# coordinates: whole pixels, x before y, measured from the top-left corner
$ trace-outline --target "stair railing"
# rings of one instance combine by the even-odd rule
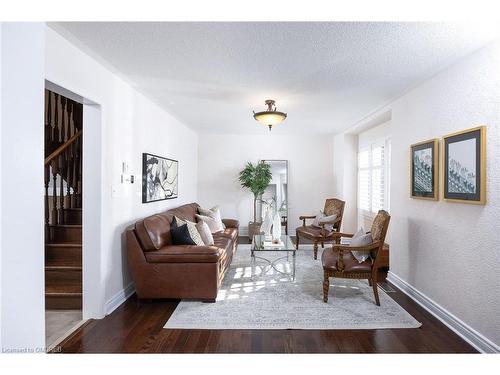
[[[65,142],[54,150],[45,160],[45,225],[56,225],[65,224],[64,208],[81,208],[82,172],[81,150],[82,146],[82,130],[79,130]],[[51,195],[49,190],[50,186],[52,188]],[[63,188],[66,182],[66,190]]]

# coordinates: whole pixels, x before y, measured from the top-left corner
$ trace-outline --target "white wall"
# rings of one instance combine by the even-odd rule
[[[373,127],[369,129],[365,130],[358,134],[358,150],[363,147],[370,145],[374,142],[378,141],[382,141],[391,136],[391,122],[389,121]]]
[[[500,62],[500,42],[482,49],[453,65],[380,110],[354,125],[349,131],[359,133],[358,129],[373,125],[380,118],[389,118],[391,122],[391,187],[390,212],[392,217],[387,240],[391,243],[390,262],[390,271],[453,315],[491,342],[500,345],[500,251],[500,188]],[[411,199],[409,195],[409,149],[411,144],[475,126],[481,124],[487,125],[487,202],[485,206]],[[369,136],[359,136],[365,139],[375,137],[374,132]],[[349,174],[344,172],[341,178],[350,179]],[[341,187],[344,181],[336,181],[336,187]],[[355,206],[355,199],[346,203]],[[473,333],[470,337],[479,338]]]
[[[357,172],[357,160],[358,138],[356,134],[341,133],[334,136],[333,143],[333,168],[334,190],[334,196],[345,201],[343,221],[341,230],[346,233],[354,233],[357,229]]]
[[[197,200],[197,134],[178,121],[150,100],[135,90],[126,82],[70,43],[53,30],[46,27],[46,79],[100,105],[102,130],[96,139],[100,138],[102,143],[101,230],[102,236],[100,249],[102,260],[101,284],[105,291],[105,298],[109,309],[130,283],[123,238],[122,234],[125,228],[139,218],[177,206]],[[179,160],[179,198],[142,205],[141,194],[142,152],[147,152]],[[137,179],[134,185],[120,184],[121,165],[123,161],[128,162]],[[93,152],[91,145],[85,148],[84,152]],[[96,250],[84,248],[84,252]],[[84,118],[84,134],[86,130]]]
[[[43,197],[43,139],[44,83],[43,79],[44,25],[40,23],[2,23],[1,28],[1,82],[0,179],[1,183],[0,200],[0,254],[1,298],[0,302],[1,318],[1,344],[4,351],[15,350],[42,349],[45,345],[44,302],[44,251],[43,236],[44,220]]]
[[[391,197],[392,219],[389,232],[391,244],[391,271],[491,340],[500,346],[500,188],[500,51],[500,44],[496,43],[479,51],[418,87],[392,104],[392,171]],[[480,124],[487,124],[487,204],[482,206],[475,205],[409,199],[409,148],[410,144],[472,127]]]
[[[248,223],[253,217],[253,197],[251,193],[240,188],[238,181],[238,174],[248,161],[255,162],[262,159],[273,159],[288,160],[289,230],[289,234],[295,235],[295,228],[301,224],[297,217],[306,214],[314,214],[323,208],[326,198],[331,198],[333,193],[332,160],[333,152],[331,138],[322,136],[280,136],[272,134],[250,136],[228,135],[205,135],[199,145],[198,166],[198,193],[199,203],[204,206],[220,205],[222,216],[226,218],[235,218],[240,220],[243,234],[247,228]]]

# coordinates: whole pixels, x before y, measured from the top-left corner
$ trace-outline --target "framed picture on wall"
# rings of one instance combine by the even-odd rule
[[[410,174],[410,196],[414,198],[436,200],[438,199],[438,171],[439,167],[438,160],[438,138],[417,143],[410,146],[410,151],[411,155],[410,166],[411,173]]]
[[[448,201],[477,204],[486,204],[486,126],[480,126],[473,128],[447,135],[443,137],[443,198]]]
[[[173,199],[178,197],[178,161],[143,152],[142,181],[142,203],[148,203],[168,199]]]

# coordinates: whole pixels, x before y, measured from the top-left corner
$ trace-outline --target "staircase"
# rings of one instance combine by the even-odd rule
[[[82,105],[56,93],[46,90],[45,95],[45,254],[45,294],[46,308],[51,310],[64,309],[78,310],[82,308]]]

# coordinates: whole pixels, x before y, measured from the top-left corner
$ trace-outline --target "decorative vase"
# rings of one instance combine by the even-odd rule
[[[281,237],[281,219],[278,211],[276,211],[274,215],[273,221],[272,234],[273,241],[276,240],[278,240],[279,241]]]
[[[271,228],[273,224],[273,219],[271,214],[271,210],[268,208],[265,213],[263,222],[261,226],[261,230],[264,234],[266,238],[271,238]]]

